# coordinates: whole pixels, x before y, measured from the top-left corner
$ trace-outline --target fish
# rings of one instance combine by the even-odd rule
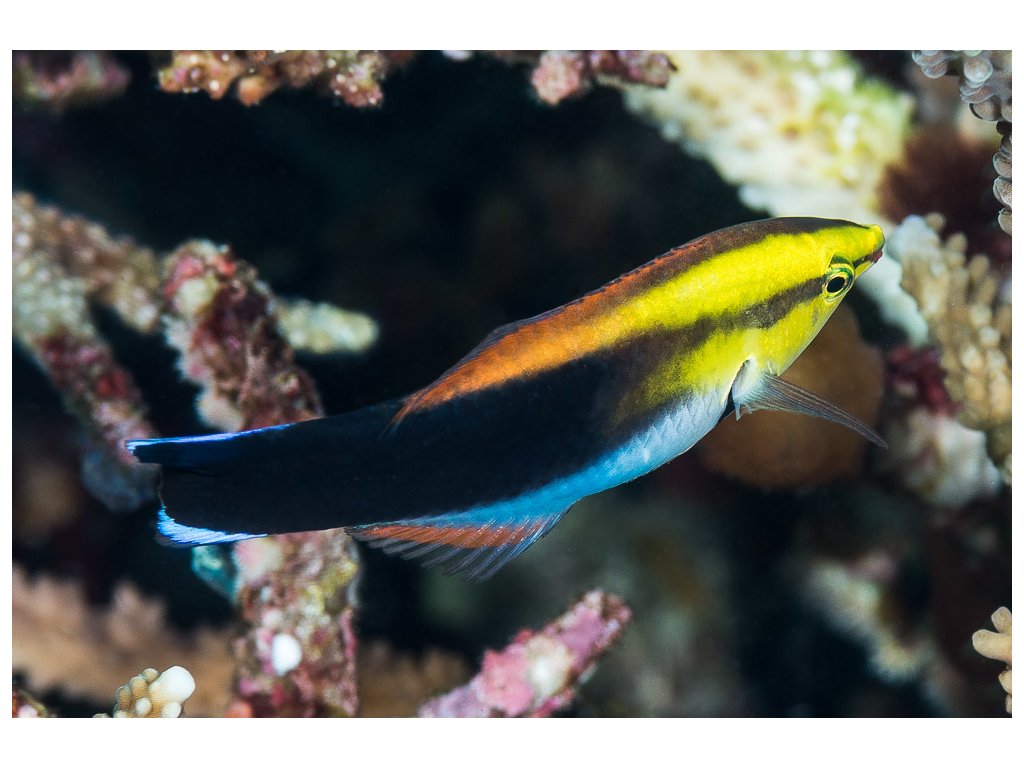
[[[728,414],[742,415],[761,409],[786,411],[832,420],[884,448],[885,443],[875,431],[838,407],[780,377],[816,335],[860,275],[881,258],[885,238],[880,227],[833,219],[792,217],[742,223],[697,238],[556,309],[499,328],[434,382],[410,395],[345,414],[233,433],[130,441],[125,445],[139,461],[163,467],[157,528],[165,543],[181,546],[217,544],[273,534],[341,528],[355,538],[406,558],[415,557],[471,581],[488,577],[546,535],[578,500],[641,477],[688,450]]]

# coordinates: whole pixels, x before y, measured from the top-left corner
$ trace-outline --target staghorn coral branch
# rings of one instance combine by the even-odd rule
[[[179,247],[169,258],[165,267],[164,296],[168,306],[166,322],[168,343],[180,350],[184,375],[200,386],[199,411],[206,421],[226,431],[255,428],[307,419],[320,415],[320,399],[309,376],[295,364],[293,351],[278,329],[278,323],[269,289],[257,279],[253,267],[235,258],[228,246],[218,247],[206,241],[191,241]]]
[[[137,245],[128,237],[114,238],[102,227],[79,216],[65,214],[55,207],[40,205],[29,193],[14,194],[14,239],[16,260],[20,250],[38,253],[67,272],[80,286],[85,296],[110,308],[128,325],[143,333],[157,330],[161,310],[159,261],[151,249]]]
[[[320,715],[355,715],[358,705],[355,664],[357,645],[353,627],[355,612],[353,591],[359,569],[355,545],[342,531],[318,531],[239,542],[233,551],[239,575],[234,597],[248,625],[233,647],[238,667],[237,689],[246,710],[259,715],[315,716]],[[166,322],[169,342],[181,351],[183,374],[201,386],[199,409],[206,420],[226,430],[251,429],[322,416],[319,397],[311,378],[295,363],[293,351],[280,331],[270,290],[257,279],[255,269],[235,257],[229,248],[194,240],[179,247],[167,260],[164,294],[169,310]]]
[[[359,572],[358,553],[353,541],[341,531],[323,531],[275,536],[239,542],[233,551],[239,574],[235,600],[248,627],[233,645],[238,670],[237,691],[246,712],[259,716],[354,716],[358,711],[358,694],[356,677],[355,594]]]
[[[547,716],[569,705],[575,696],[577,686],[592,670],[598,659],[618,638],[631,618],[630,608],[616,596],[594,589],[586,594],[558,619],[537,632],[527,629],[520,631],[509,645],[500,651],[485,651],[481,672],[466,685],[425,703],[418,714],[424,717],[540,717]]]
[[[112,351],[95,328],[87,304],[87,296],[100,295],[132,316],[147,318],[138,325],[151,325],[158,318],[152,305],[129,290],[116,287],[112,276],[116,271],[144,273],[153,254],[135,249],[128,241],[113,242],[101,228],[85,225],[81,220],[63,218],[55,209],[38,206],[31,196],[22,194],[13,199],[12,233],[13,245],[13,326],[15,338],[30,353],[61,394],[65,406],[86,428],[88,445],[83,460],[83,477],[91,492],[113,509],[133,509],[152,496],[155,477],[154,468],[139,466],[124,448],[124,440],[155,436],[155,431],[147,419],[145,406],[130,374],[117,363]],[[101,265],[91,271],[86,265]]]
[[[275,302],[249,266],[233,260],[229,252],[206,243],[188,243],[163,264],[154,252],[126,238],[114,238],[102,226],[38,203],[30,194],[18,193],[12,200],[14,338],[30,353],[60,393],[67,409],[84,425],[87,436],[82,475],[91,492],[112,509],[133,509],[154,495],[155,468],[138,464],[123,447],[126,440],[157,436],[131,374],[121,366],[93,323],[88,304],[92,301],[111,308],[125,324],[144,334],[158,330],[162,320],[183,356],[183,366],[205,384],[203,416],[225,430],[306,418],[318,412],[318,400],[309,378],[293,364],[293,354],[285,339],[294,339],[299,347],[317,352],[362,351],[376,340],[376,325],[363,315],[301,300]],[[233,369],[221,347],[239,343],[246,352]],[[233,404],[235,398],[249,415],[247,421]],[[231,338],[219,338],[217,334],[228,330]]]
[[[235,85],[235,96],[244,104],[254,106],[280,87],[299,88],[310,86],[329,93],[353,107],[377,107],[383,103],[382,82],[392,70],[405,64],[416,54],[412,52],[354,51],[208,51],[175,51],[169,64],[160,70],[158,75],[160,86],[164,91],[190,93],[205,91],[214,99],[220,99]]]
[[[126,439],[154,436],[137,390],[91,322],[87,298],[110,305],[126,322],[144,333],[164,324],[168,341],[180,351],[182,372],[201,387],[200,412],[206,420],[225,430],[255,428],[321,416],[320,398],[310,377],[297,365],[285,331],[320,350],[363,349],[375,339],[376,328],[367,317],[301,301],[286,307],[287,322],[279,321],[274,298],[249,264],[235,258],[229,249],[198,240],[182,245],[160,265],[153,252],[123,239],[115,240],[98,226],[39,205],[27,194],[14,198],[15,334],[49,375],[71,409],[118,461],[119,476],[96,467],[85,475],[112,506],[136,507],[153,486],[154,468],[137,464],[122,448]],[[258,551],[274,550],[274,567],[242,568],[235,595],[250,626],[235,644],[242,697],[261,713],[354,714],[356,710],[354,604],[349,593],[359,569],[354,544],[342,532],[316,532],[247,543],[235,552],[241,565],[259,560]],[[121,679],[155,660],[147,655],[116,676]],[[65,672],[42,678],[41,685],[67,683]],[[63,586],[64,602],[74,602],[73,588]],[[131,593],[121,593],[121,601],[132,601]],[[284,663],[290,647],[294,664]],[[33,592],[23,578],[22,592]]]

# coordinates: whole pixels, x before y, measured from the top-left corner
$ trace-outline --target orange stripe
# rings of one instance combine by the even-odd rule
[[[373,527],[361,528],[353,533],[363,540],[385,539],[414,542],[421,544],[437,543],[469,549],[509,545],[518,543],[538,530],[544,523],[540,522],[531,526],[521,527],[498,526],[494,527],[478,526],[419,526],[400,524],[386,524]]]
[[[429,409],[455,398],[516,379],[529,377],[600,350],[635,332],[624,319],[615,316],[616,311],[628,300],[665,278],[678,276],[683,268],[705,258],[711,249],[708,237],[702,237],[667,253],[572,302],[528,321],[492,342],[486,343],[432,384],[409,397],[393,419],[395,425],[411,412]]]

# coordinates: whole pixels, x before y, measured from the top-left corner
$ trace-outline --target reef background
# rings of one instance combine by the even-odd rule
[[[55,111],[15,98],[13,132],[14,189],[164,253],[191,237],[228,244],[277,295],[330,303],[373,318],[377,339],[363,351],[297,355],[319,391],[323,413],[340,413],[407,393],[432,380],[498,325],[555,307],[701,233],[769,215],[707,159],[681,150],[625,106],[618,88],[598,86],[549,106],[530,84],[531,63],[476,56],[464,61],[426,53],[387,75],[380,106],[359,109],[308,89],[280,89],[249,107],[235,99],[162,92],[156,77],[168,54],[117,54],[116,63],[129,75],[122,93],[100,103]],[[501,648],[522,626],[541,627],[590,588],[609,589],[633,610],[622,636],[564,712],[591,716],[704,715],[997,715],[1006,712],[996,665],[975,653],[970,639],[998,606],[1010,606],[1010,487],[991,477],[960,499],[923,494],[907,476],[925,460],[850,449],[815,465],[822,437],[808,438],[769,490],[750,483],[751,466],[770,472],[760,457],[738,451],[726,434],[629,486],[581,503],[543,542],[484,584],[467,584],[360,546],[356,623],[362,714],[413,714],[427,699],[468,681],[486,649]],[[190,552],[165,548],[153,541],[153,501],[115,513],[90,493],[80,476],[81,429],[31,355],[15,344],[13,363],[15,642],[47,638],[69,601],[53,600],[53,617],[40,607],[18,635],[19,595],[72,588],[87,619],[134,600],[135,612],[181,641],[181,662],[150,645],[140,619],[128,621],[118,648],[143,666],[182,663],[203,687],[230,693],[230,656],[195,649],[227,645],[236,632],[239,610],[194,574]],[[890,427],[942,385],[941,369],[859,292],[845,301],[852,310],[803,385],[813,389],[848,364],[874,398],[849,404]],[[969,158],[926,172],[911,164],[901,178],[928,189],[956,189],[973,200],[947,209],[931,198],[889,215],[943,213],[950,233],[967,232],[969,253],[985,250],[1008,278],[1009,237],[997,225],[991,158],[999,141],[957,139],[950,119],[936,151]],[[94,307],[95,324],[140,389],[155,431],[168,437],[210,431],[193,406],[197,388],[181,379],[175,350],[129,327],[115,312]],[[41,657],[19,663],[16,647],[14,681],[60,715],[79,716],[110,709],[120,678],[78,685]],[[916,98],[909,136],[922,137],[924,87],[909,53],[858,53],[856,64],[894,92]],[[212,697],[199,706],[207,714],[295,714]],[[103,634],[84,629],[76,652],[102,669]],[[767,425],[756,441],[768,450],[789,427]],[[76,653],[73,633],[53,649]]]

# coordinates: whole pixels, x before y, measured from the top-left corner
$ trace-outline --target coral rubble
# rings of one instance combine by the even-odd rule
[[[1006,709],[1008,713],[1012,713],[1012,618],[1010,610],[1002,606],[992,616],[992,622],[997,631],[993,632],[983,629],[974,633],[972,640],[975,649],[978,653],[987,658],[1006,663],[1006,669],[999,676],[999,681],[1006,693]]]
[[[599,657],[615,642],[631,618],[631,610],[615,596],[595,590],[585,595],[557,620],[536,632],[526,629],[517,634],[510,645],[500,651],[485,651],[481,672],[466,685],[425,703],[420,709],[420,715],[428,717],[540,717],[549,715],[569,705],[574,698],[577,684],[588,675]]]

